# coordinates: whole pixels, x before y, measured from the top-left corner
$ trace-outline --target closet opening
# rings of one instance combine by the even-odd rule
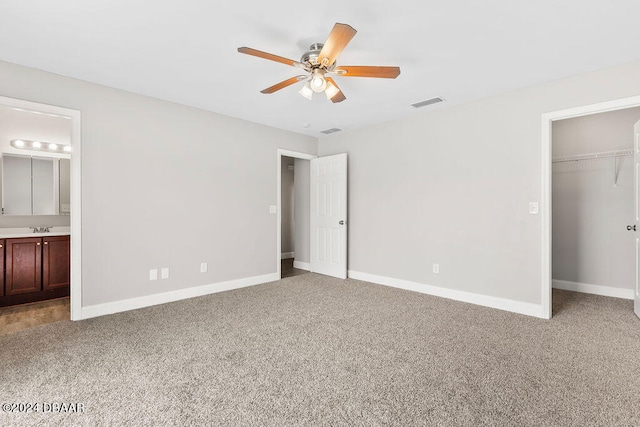
[[[636,158],[637,133],[640,128],[640,99],[627,99],[590,106],[548,114],[543,117],[543,151],[548,169],[543,176],[548,178],[543,189],[543,202],[547,202],[543,214],[543,315],[552,317],[552,289],[558,289],[555,295],[570,295],[563,291],[570,291],[633,300],[636,295],[640,233],[637,229],[638,193]],[[545,148],[544,138],[548,130],[548,144]]]
[[[284,278],[306,273],[310,271],[310,160],[317,156],[292,151],[279,149],[278,153],[277,204],[277,271],[280,278]]]

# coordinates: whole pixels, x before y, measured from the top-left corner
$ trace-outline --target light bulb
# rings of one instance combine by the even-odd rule
[[[24,147],[25,144],[24,141],[20,140],[15,140],[14,142],[14,146],[19,148],[20,147]]]
[[[49,144],[48,149],[51,151],[57,151],[58,147],[58,145],[56,144]]]
[[[67,145],[64,146],[64,151],[67,152],[71,152],[71,146]]]
[[[40,149],[41,147],[41,143],[36,141],[35,140],[32,144],[32,148],[36,149]]]
[[[319,93],[324,91],[327,87],[327,83],[324,77],[324,74],[322,70],[317,69],[313,71],[311,81],[311,89],[315,92]]]

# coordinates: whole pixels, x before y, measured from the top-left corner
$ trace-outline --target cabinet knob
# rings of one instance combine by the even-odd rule
[[[48,241],[47,243],[45,240],[44,245],[48,245]]]
[[[40,246],[40,242],[37,242],[37,246]]]

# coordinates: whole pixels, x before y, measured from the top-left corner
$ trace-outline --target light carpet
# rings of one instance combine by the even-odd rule
[[[0,425],[364,425],[486,425],[543,426],[640,425],[640,320],[633,315],[631,301],[554,290],[554,318],[548,321],[354,280],[343,281],[314,274],[305,274],[276,282],[79,322],[63,321],[0,337],[0,403],[83,403],[84,413],[0,413]]]

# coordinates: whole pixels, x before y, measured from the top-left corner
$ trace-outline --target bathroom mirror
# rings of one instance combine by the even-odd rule
[[[25,156],[9,154],[2,154],[2,215],[57,215],[69,212],[69,160],[63,159]],[[63,160],[62,167],[67,169],[61,174],[61,160]],[[61,193],[65,194],[66,200],[61,200]]]

